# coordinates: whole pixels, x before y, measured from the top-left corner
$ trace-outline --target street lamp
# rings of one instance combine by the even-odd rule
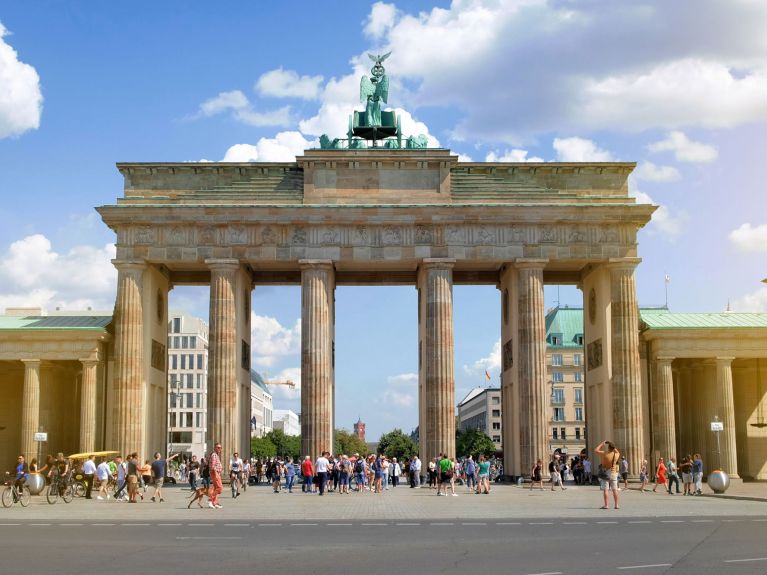
[[[168,387],[168,398],[169,396],[168,405],[168,442],[166,458],[172,455],[172,434],[173,426],[171,426],[171,407],[176,407],[176,400],[182,395],[176,390],[180,387],[179,382],[176,378],[171,378]],[[171,398],[173,401],[171,404]]]

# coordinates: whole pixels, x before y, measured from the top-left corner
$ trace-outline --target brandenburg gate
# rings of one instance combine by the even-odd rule
[[[167,307],[169,289],[177,285],[210,285],[210,322],[207,440],[222,442],[225,452],[249,453],[250,343],[250,302],[254,286],[273,284],[301,284],[301,418],[303,454],[314,456],[332,448],[334,421],[334,318],[336,285],[414,285],[418,291],[420,456],[426,460],[442,452],[455,455],[453,284],[492,284],[500,290],[498,314],[502,336],[503,445],[507,474],[527,474],[537,458],[547,458],[549,414],[543,284],[577,284],[584,294],[588,447],[610,438],[627,454],[632,470],[638,470],[645,450],[645,426],[640,379],[639,332],[634,273],[638,264],[637,231],[648,222],[655,207],[637,204],[628,194],[627,178],[633,163],[462,163],[445,148],[309,149],[293,163],[118,163],[125,180],[124,195],[114,204],[97,208],[104,221],[117,234],[114,375],[105,444],[123,453],[154,451],[165,442]],[[360,326],[361,337],[376,326]]]

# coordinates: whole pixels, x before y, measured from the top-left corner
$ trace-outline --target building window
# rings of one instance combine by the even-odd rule
[[[582,372],[578,371],[577,370],[574,374],[574,381],[577,382],[582,382],[583,380],[582,376],[583,376]]]
[[[563,355],[561,354],[553,354],[552,357],[552,365],[559,366],[563,365]]]
[[[197,388],[200,389],[202,388],[203,378],[203,374],[197,374]]]
[[[202,395],[201,393],[197,393],[196,396],[196,407],[198,408],[202,408]]]
[[[182,336],[181,340],[181,344],[183,349],[187,349],[189,346],[189,340],[188,336]]]
[[[559,383],[564,382],[564,374],[561,372],[555,372],[552,374],[552,378],[554,382]]]
[[[501,416],[500,411],[499,409],[493,409],[492,412],[492,417],[499,417]]]
[[[575,438],[576,440],[580,440],[581,438],[581,429],[577,427],[575,429]]]
[[[177,362],[178,357],[176,354],[172,354],[171,357],[171,369],[176,370],[178,367],[178,360]]]
[[[554,388],[552,394],[552,401],[555,403],[561,404],[565,402],[564,393],[564,388]]]
[[[181,354],[180,357],[180,369],[184,370],[185,368],[186,370],[186,356],[185,354]]]
[[[196,427],[198,428],[202,427],[201,423],[201,419],[202,413],[198,413],[200,412],[196,413]]]
[[[554,409],[554,421],[565,421],[564,410],[564,408],[558,407]]]
[[[551,345],[554,346],[561,346],[562,344],[563,339],[562,334],[552,334],[551,337]]]
[[[203,368],[203,354],[197,354],[197,368],[198,370],[202,370]]]
[[[573,365],[578,366],[582,365],[582,355],[577,353],[573,355]],[[582,342],[583,341],[579,342],[582,343]]]
[[[583,421],[583,408],[579,407],[575,407],[575,417],[576,421]]]
[[[492,425],[492,429],[495,430],[500,430],[501,428],[501,426],[500,422],[493,422]]]
[[[577,334],[575,340],[577,344],[582,346],[583,344],[583,335],[581,334]]]
[[[191,413],[187,413],[186,416],[186,427],[192,427],[193,425],[193,414]]]
[[[499,405],[500,403],[500,397],[494,396],[491,399],[491,401],[493,405]]]
[[[190,336],[189,339],[189,348],[192,349],[196,349],[197,345],[196,340],[196,336]]]
[[[170,418],[170,427],[172,428],[176,426],[176,413],[171,413]]]
[[[574,392],[575,396],[575,403],[583,403],[583,396],[582,398],[583,393],[583,389],[581,388],[575,388]]]
[[[173,333],[180,333],[181,331],[181,318],[173,318],[173,330],[172,328]]]
[[[562,427],[561,429],[560,427],[561,439],[564,440],[566,439],[566,428]]]
[[[500,443],[501,439],[501,437],[497,435],[495,435],[492,437],[492,441],[496,443]]]
[[[176,349],[180,349],[181,338],[178,336],[174,336],[174,348]]]
[[[558,438],[558,430],[557,428],[553,428],[552,434],[552,438],[555,440],[559,439]]]

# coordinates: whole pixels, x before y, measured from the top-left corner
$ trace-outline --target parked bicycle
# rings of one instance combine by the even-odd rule
[[[49,504],[55,504],[60,497],[65,503],[69,503],[73,500],[74,494],[74,489],[71,483],[67,481],[67,477],[62,477],[58,474],[54,474],[48,487],[46,494],[46,498]]]
[[[16,479],[11,478],[10,472],[5,472],[6,477],[5,486],[1,497],[3,506],[7,508],[18,502],[24,507],[28,506],[31,500],[31,492],[26,484],[17,485]]]

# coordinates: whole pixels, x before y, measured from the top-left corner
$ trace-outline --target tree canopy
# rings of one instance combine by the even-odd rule
[[[394,429],[393,431],[383,434],[379,440],[378,449],[379,453],[382,453],[391,458],[394,457],[401,461],[412,456],[418,452],[418,448],[408,435],[404,434],[401,429]]]
[[[490,437],[479,429],[469,429],[464,431],[458,430],[456,433],[456,454],[458,457],[471,455],[476,458],[481,454],[487,457],[493,456],[496,450],[495,445]]]
[[[367,444],[360,439],[357,435],[344,429],[335,429],[334,454],[341,455],[341,454],[352,455],[356,453],[363,455],[367,453],[368,449]]]

